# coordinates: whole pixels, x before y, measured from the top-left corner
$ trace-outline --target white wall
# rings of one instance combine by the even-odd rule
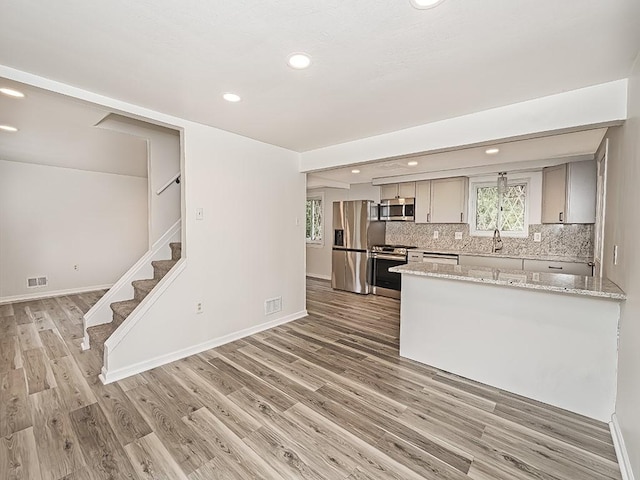
[[[40,296],[47,293],[83,289],[113,284],[147,249],[147,178],[94,172],[0,160],[0,301],[27,295]],[[48,275],[49,283],[48,287],[26,288],[26,277]]]
[[[353,184],[350,189],[325,188],[308,190],[306,195],[311,196],[324,193],[323,216],[324,221],[323,238],[324,240],[322,245],[315,245],[309,244],[306,248],[306,274],[313,277],[331,279],[331,259],[333,228],[333,212],[332,205],[334,201],[349,200],[372,200],[376,202],[380,202],[380,187],[366,183],[362,184]]]
[[[172,352],[189,351],[196,345],[215,345],[219,339],[257,328],[266,323],[301,317],[305,314],[304,249],[304,212],[305,176],[298,171],[298,155],[290,151],[198,124],[187,124],[184,131],[185,157],[184,165],[186,217],[185,238],[188,248],[186,268],[121,342],[114,346],[109,343],[108,370],[112,372],[127,371],[154,358],[163,358]],[[267,316],[264,312],[264,300],[282,296],[283,311]],[[195,209],[204,207],[204,220],[195,220]],[[196,303],[203,303],[204,313],[195,314]]]
[[[100,127],[126,133],[146,139],[148,144],[149,210],[149,243],[150,247],[167,232],[169,228],[179,220],[181,208],[180,200],[181,196],[181,188],[179,184],[173,184],[158,196],[156,192],[166,184],[168,180],[180,172],[180,137],[178,131],[125,117],[118,115],[110,114],[97,125]]]
[[[200,345],[210,345],[268,322],[282,322],[305,314],[304,218],[305,210],[305,175],[299,172],[299,154],[226,132],[80,89],[75,87],[0,65],[0,76],[99,104],[112,110],[183,130],[183,230],[183,242],[188,249],[187,257],[182,260],[183,269],[124,342],[116,346],[109,360],[111,368],[131,371],[153,358],[169,361]],[[283,310],[268,317],[264,316],[264,299],[282,295]],[[193,211],[199,207],[205,208],[205,219],[196,222]],[[203,302],[204,314],[195,314],[196,302]],[[228,205],[231,198],[234,208],[225,210],[220,205]]]
[[[608,170],[604,268],[605,275],[619,285],[626,293],[628,298],[622,309],[622,317],[620,326],[618,380],[616,412],[635,478],[640,478],[640,285],[640,214],[638,209],[640,199],[640,55],[636,60],[633,74],[629,81],[628,100],[628,119],[624,126],[612,132]],[[612,263],[612,253],[614,244],[619,246],[619,258],[617,266]]]

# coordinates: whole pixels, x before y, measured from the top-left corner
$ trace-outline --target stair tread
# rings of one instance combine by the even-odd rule
[[[91,348],[97,347],[98,345],[102,345],[111,335],[117,327],[112,323],[106,323],[87,328],[87,332],[90,338],[90,344]]]
[[[132,285],[136,288],[138,288],[142,290],[148,291],[152,289],[158,284],[159,280],[155,279],[141,279],[143,280],[138,280],[132,281]]]
[[[139,300],[131,299],[130,300],[120,301],[111,303],[111,307],[112,311],[121,316],[125,318],[140,304]]]
[[[155,260],[151,262],[154,267],[164,268],[171,267],[177,263],[177,260]]]

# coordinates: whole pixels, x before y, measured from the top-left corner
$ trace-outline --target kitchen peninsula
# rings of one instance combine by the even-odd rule
[[[485,267],[423,263],[411,263],[389,269],[402,275],[400,338],[400,355],[455,374],[603,421],[609,421],[615,405],[618,327],[621,301],[625,299],[624,293],[612,282],[584,276],[494,269]]]

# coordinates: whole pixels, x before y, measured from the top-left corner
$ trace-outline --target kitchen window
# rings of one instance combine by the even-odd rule
[[[307,244],[322,246],[323,242],[323,196],[316,196],[312,197],[308,197],[306,201],[306,240]]]
[[[528,237],[528,201],[529,183],[528,179],[510,179],[504,192],[499,193],[496,180],[492,182],[470,183],[471,199],[470,234],[476,236],[491,236],[496,228],[500,231],[501,235],[505,237]]]

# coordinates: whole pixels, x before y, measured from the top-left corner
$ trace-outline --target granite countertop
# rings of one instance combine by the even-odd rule
[[[626,295],[619,287],[609,280],[592,277],[564,274],[531,272],[519,270],[504,270],[485,267],[452,265],[416,262],[389,268],[390,272],[480,283],[554,292],[573,295],[586,296],[617,300],[626,300]]]
[[[450,250],[441,250],[417,247],[419,248],[409,250],[412,251],[417,251],[425,253],[429,253],[446,254],[462,256],[476,256],[502,258],[510,258],[532,260],[552,261],[563,262],[588,263],[593,261],[593,259],[588,257],[570,256],[546,255],[518,254],[509,254],[486,252],[465,252]]]

